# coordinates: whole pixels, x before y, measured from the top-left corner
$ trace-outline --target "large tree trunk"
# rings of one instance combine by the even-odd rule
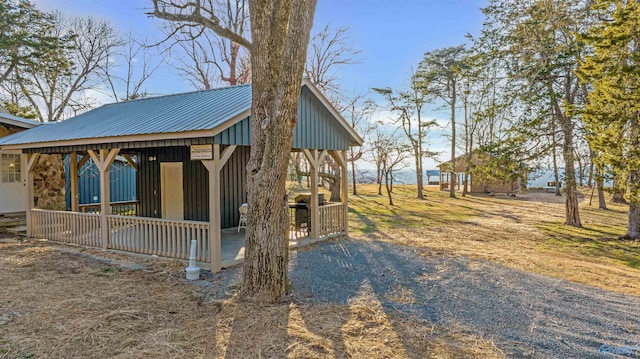
[[[593,159],[591,156],[590,160],[588,172],[587,186],[589,187],[593,186],[594,180],[593,182],[594,172],[594,164]]]
[[[603,177],[600,172],[599,167],[595,166],[595,173],[597,190],[598,194],[599,208],[602,209],[606,210],[607,209],[605,197],[604,192],[604,182]]]
[[[559,174],[557,160],[557,141],[555,131],[556,130],[555,123],[555,118],[552,121],[552,131],[553,135],[552,144],[552,148],[553,166],[554,174],[555,192],[555,196],[562,196],[560,189]]]
[[[629,206],[628,223],[628,227],[626,237],[630,239],[640,239],[640,204],[636,202],[631,202]]]
[[[242,295],[262,301],[277,301],[289,292],[288,265],[288,237],[289,223],[285,185],[289,157],[297,115],[297,109],[303,71],[316,2],[315,0],[284,1],[272,0],[251,0],[249,4],[253,45],[251,51],[252,75],[252,106],[251,121],[252,133],[251,154],[247,169],[248,174],[247,187],[249,205],[242,290]]]
[[[620,173],[620,171],[616,171],[614,174],[613,185],[612,184],[613,195],[611,201],[613,203],[627,204],[625,197],[626,191],[626,181],[624,181],[623,177]]]
[[[340,173],[336,171],[335,174],[329,175],[328,174],[329,178],[323,176],[329,183],[329,189],[331,194],[329,201],[332,202],[341,202],[341,177]]]
[[[576,160],[578,164],[578,183],[580,187],[583,187],[584,182],[583,177],[584,177],[582,160],[581,160],[580,156],[576,156]]]
[[[417,191],[417,198],[420,199],[424,199],[424,195],[423,190],[424,186],[423,181],[423,174],[422,163],[421,159],[418,157],[416,159],[416,169]],[[417,152],[416,150],[418,156],[420,156],[421,155],[418,150]]]
[[[451,108],[451,124],[452,128],[451,149],[451,161],[453,166],[452,168],[450,186],[451,184],[449,196],[452,198],[456,198],[456,191],[455,187],[456,183],[456,172],[455,174],[456,166],[456,129],[455,116],[456,94],[456,86],[455,81],[451,81],[453,82],[452,87]]]
[[[394,205],[392,195],[393,190],[392,189],[393,185],[392,184],[392,177],[389,172],[391,171],[385,171],[385,187],[389,202],[389,205],[393,206]]]
[[[635,167],[629,171],[628,184],[630,191],[630,198],[627,233],[626,237],[630,239],[640,239],[640,205],[639,201],[640,189],[640,173]],[[638,137],[640,125],[638,119],[638,114],[634,115],[630,122],[631,151],[632,161],[636,163],[638,158],[637,152],[640,147],[640,141]]]
[[[563,147],[563,154],[565,162],[565,192],[566,196],[565,201],[565,224],[578,227],[581,227],[578,204],[578,195],[576,183],[573,141],[573,125],[570,118],[567,118],[562,115],[561,124],[564,136]]]

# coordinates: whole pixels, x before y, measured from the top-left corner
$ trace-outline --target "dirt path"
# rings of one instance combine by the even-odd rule
[[[321,244],[312,249],[297,252],[292,261],[291,276],[296,298],[302,301],[338,303],[345,303],[361,298],[379,301],[386,312],[424,319],[459,332],[471,332],[495,343],[509,358],[583,358],[600,357],[616,350],[625,357],[640,358],[640,297],[616,293],[513,269],[487,261],[429,254],[417,249],[383,242],[343,240]]]

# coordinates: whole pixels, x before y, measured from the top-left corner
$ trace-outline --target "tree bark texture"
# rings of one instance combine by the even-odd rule
[[[423,181],[423,175],[422,162],[421,158],[417,157],[416,156],[415,162],[416,160],[416,169],[417,191],[417,198],[420,199],[424,199],[424,194],[423,190],[424,186]],[[420,153],[417,155],[421,155]]]
[[[604,180],[602,176],[598,167],[595,168],[595,173],[597,190],[598,194],[599,208],[602,209],[606,210],[607,208],[604,192]]]
[[[251,20],[252,45],[251,52],[252,74],[252,108],[251,121],[252,133],[251,156],[247,167],[248,217],[242,290],[242,295],[262,301],[277,301],[289,292],[288,265],[288,241],[289,221],[285,183],[295,124],[303,70],[316,4],[316,0],[250,0],[249,5]]]
[[[582,227],[579,213],[575,169],[575,164],[573,142],[573,125],[570,118],[562,116],[561,125],[564,137],[563,148],[563,153],[565,164],[565,224],[578,227]]]
[[[639,197],[640,191],[640,174],[637,168],[634,168],[629,171],[628,181],[629,195],[629,209],[627,233],[626,237],[630,239],[640,239],[640,201]],[[637,162],[640,149],[640,140],[638,136],[640,132],[640,122],[638,118],[639,114],[637,114],[631,118],[629,125],[629,129],[631,141],[629,155],[636,164]]]
[[[613,195],[611,201],[613,203],[627,204],[625,197],[626,191],[626,181],[624,181],[622,176],[619,171],[614,173],[613,186],[612,184]]]
[[[557,141],[555,131],[555,120],[552,120],[552,134],[553,132],[552,146],[553,168],[554,172],[555,196],[560,196],[562,195],[560,189],[559,174],[557,162]]]
[[[391,176],[389,172],[385,172],[385,187],[390,206],[394,206],[392,195],[392,189],[393,185],[392,184],[392,180]]]
[[[456,84],[455,80],[452,80],[451,89],[452,89],[451,104],[451,124],[452,128],[451,143],[451,159],[453,167],[451,174],[450,189],[449,197],[456,198],[456,187],[456,157],[455,153],[456,145],[456,123],[455,119],[456,101]]]
[[[640,204],[636,202],[631,202],[629,206],[628,225],[626,237],[630,239],[640,239]]]
[[[626,237],[629,239],[640,239],[640,204],[637,199],[637,193],[632,193],[632,197],[629,203],[628,224]],[[633,187],[637,187],[640,179],[640,175],[637,170],[631,170],[629,177],[629,184]],[[638,192],[637,191],[631,191],[633,192]]]

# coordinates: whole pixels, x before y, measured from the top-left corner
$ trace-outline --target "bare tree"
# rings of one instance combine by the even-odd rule
[[[52,49],[42,61],[24,70],[16,70],[16,79],[29,103],[32,107],[38,109],[40,122],[56,121],[63,119],[68,115],[83,111],[93,106],[93,100],[85,95],[83,91],[95,87],[99,80],[99,73],[110,57],[121,43],[114,29],[106,21],[89,18],[67,18],[60,13],[54,14],[55,24],[50,35],[65,40],[65,46],[58,49]]]
[[[218,35],[216,31],[201,22],[169,22],[165,29],[167,35],[162,44],[168,44],[167,49],[171,52],[172,65],[179,73],[185,79],[196,89],[209,89],[220,83],[231,85],[249,83],[251,78],[249,55],[241,40],[233,39]],[[219,26],[243,38],[248,37],[249,19],[247,0],[202,0],[196,2],[203,17],[210,19],[210,14],[215,14]],[[189,3],[184,1],[165,1],[167,7],[180,7]]]
[[[149,94],[142,88],[144,84],[153,74],[158,69],[162,62],[162,58],[156,54],[151,52],[152,48],[148,46],[143,42],[139,42],[131,31],[130,31],[119,51],[108,54],[108,58],[100,69],[100,74],[109,87],[110,93],[113,98],[116,102],[144,97]]]
[[[409,166],[406,161],[411,157],[411,145],[407,144],[405,139],[397,133],[397,129],[390,134],[379,126],[375,131],[371,143],[372,153],[378,164],[379,170],[379,175],[384,183],[387,196],[389,201],[389,205],[394,205],[392,193],[393,177],[394,172]]]
[[[424,158],[434,154],[426,149],[427,141],[427,137],[429,129],[437,125],[436,120],[429,120],[423,117],[423,106],[428,100],[425,94],[418,85],[415,74],[411,75],[411,84],[408,90],[394,92],[391,88],[375,88],[374,90],[385,98],[388,104],[388,109],[396,116],[395,121],[400,124],[403,131],[410,144],[415,160],[417,191],[417,198],[424,199],[424,185],[423,181],[424,173],[423,162]]]
[[[342,102],[342,113],[350,123],[353,128],[364,138],[368,136],[372,131],[374,127],[370,117],[374,112],[376,107],[374,102],[369,99],[366,94],[354,94],[348,97],[343,97]],[[356,161],[360,159],[364,153],[364,147],[350,147],[348,151],[348,156],[347,161],[351,163],[352,182],[353,186],[352,191],[353,195],[357,195],[356,166]]]
[[[337,71],[341,66],[360,63],[360,58],[361,50],[354,49],[347,44],[349,43],[348,27],[340,27],[333,29],[327,24],[323,30],[313,36],[310,42],[307,57],[307,61],[305,67],[305,75],[324,93],[329,96],[332,103],[336,106],[339,102],[337,97],[339,90]]]
[[[250,52],[252,72],[251,154],[247,169],[248,174],[247,185],[249,207],[242,289],[242,295],[265,301],[276,301],[289,292],[288,267],[288,243],[289,219],[285,184],[301,86],[307,48],[317,0],[248,0],[251,23],[251,41],[224,24],[220,18],[225,14],[203,8],[202,1],[153,0],[154,6],[152,15],[169,21],[202,25],[246,48]]]

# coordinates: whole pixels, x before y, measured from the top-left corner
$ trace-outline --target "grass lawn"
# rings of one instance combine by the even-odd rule
[[[0,239],[0,345],[0,358],[138,358],[143,357],[160,358],[374,358],[499,358],[505,356],[493,343],[462,328],[444,328],[386,310],[377,302],[317,303],[292,300],[272,305],[263,305],[232,299],[218,300],[208,297],[208,286],[185,283],[182,263],[130,257],[104,251],[39,242],[20,242],[10,238]],[[350,196],[350,237],[359,240],[380,240],[426,249],[418,252],[427,262],[432,255],[466,256],[488,260],[526,271],[539,273],[624,293],[640,295],[640,243],[617,240],[625,232],[626,207],[613,205],[607,212],[581,203],[582,228],[562,226],[564,211],[562,200],[550,194],[525,194],[516,198],[479,196],[453,199],[429,186],[426,200],[416,200],[414,186],[396,186],[395,206],[388,206],[386,197],[378,195],[374,185],[360,185],[359,196]],[[207,285],[216,286],[215,279]]]
[[[377,195],[377,187],[373,185],[359,185],[358,196],[350,196],[350,236],[356,238],[382,240],[412,245],[451,255],[463,255],[498,262],[511,267],[552,276],[628,294],[640,295],[640,242],[619,240],[626,233],[627,206],[608,204],[608,211],[598,210],[596,200],[591,207],[587,197],[582,200],[580,211],[583,227],[579,228],[564,225],[564,198],[547,193],[526,193],[514,198],[505,196],[470,195],[453,199],[447,193],[428,186],[425,200],[415,199],[415,186],[396,186],[394,196],[395,206],[389,206],[387,197]]]

